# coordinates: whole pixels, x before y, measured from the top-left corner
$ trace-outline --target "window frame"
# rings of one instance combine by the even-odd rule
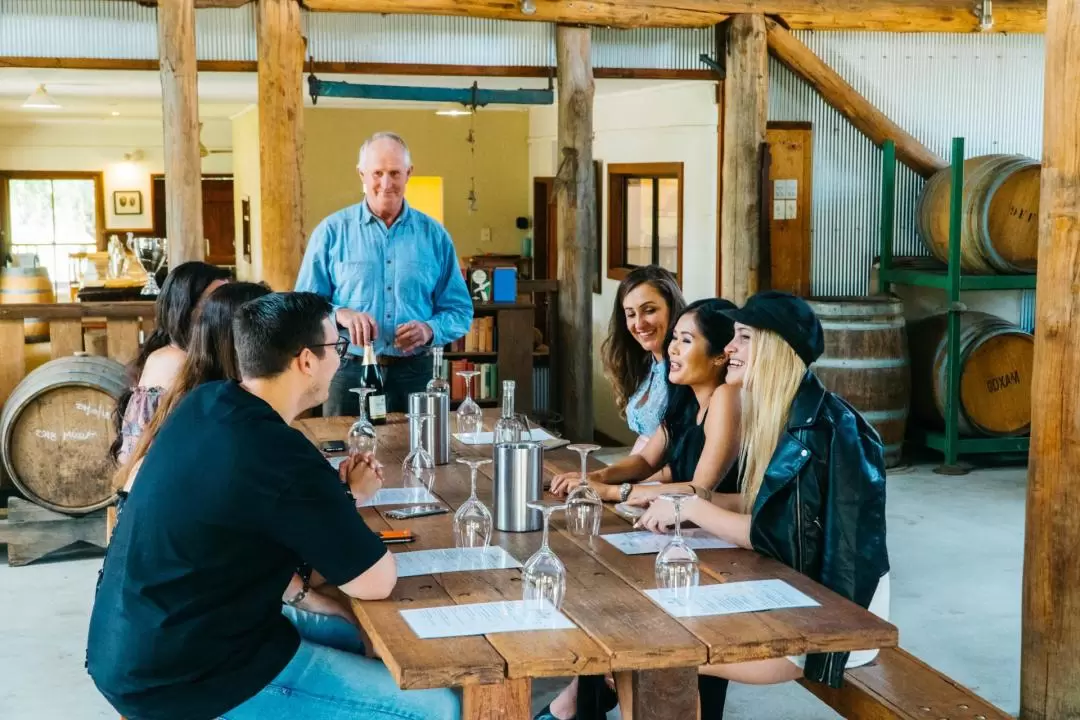
[[[100,171],[32,171],[20,170],[16,171],[0,170],[0,237],[0,253],[7,254],[12,244],[8,184],[9,180],[93,180],[95,188],[96,240],[97,252],[106,250],[105,238],[106,234],[104,190],[104,173]]]
[[[626,260],[626,231],[627,192],[628,180],[654,180],[654,193],[658,193],[660,179],[673,179],[677,181],[677,206],[676,268],[674,275],[681,288],[683,265],[683,234],[684,182],[682,162],[664,163],[628,163],[608,165],[608,229],[607,278],[621,282],[636,266],[629,266]],[[653,255],[658,251],[656,222],[659,211],[658,204],[654,202]]]

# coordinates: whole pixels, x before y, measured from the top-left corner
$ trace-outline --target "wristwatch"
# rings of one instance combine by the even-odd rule
[[[295,606],[304,600],[310,589],[311,568],[307,566],[297,569],[297,572],[302,580],[302,588],[293,597],[286,600],[286,605]]]
[[[625,482],[620,485],[619,496],[619,501],[625,503],[628,499],[632,491],[633,487],[632,483]]]

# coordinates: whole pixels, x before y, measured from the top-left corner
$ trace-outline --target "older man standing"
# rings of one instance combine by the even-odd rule
[[[467,334],[473,318],[472,302],[459,268],[454,245],[446,229],[433,218],[409,206],[403,195],[413,167],[406,142],[395,133],[379,132],[364,142],[360,149],[357,168],[365,191],[364,199],[325,218],[312,233],[296,283],[296,290],[315,292],[332,302],[336,323],[349,335],[354,362],[344,363],[334,378],[324,410],[325,415],[356,415],[359,398],[348,390],[359,385],[363,345],[371,341],[382,367],[388,411],[406,411],[408,393],[424,390],[433,368],[425,347],[449,343]]]

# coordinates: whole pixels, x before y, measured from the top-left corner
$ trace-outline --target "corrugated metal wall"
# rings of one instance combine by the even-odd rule
[[[504,21],[458,17],[305,12],[304,19],[310,51],[318,61],[552,67],[555,63],[554,26],[548,23]],[[113,0],[0,0],[0,56],[132,59],[157,59],[157,31],[155,9]],[[713,48],[712,30],[660,29],[617,30],[597,29],[594,34],[593,63],[598,68],[704,69],[697,57]],[[202,60],[256,60],[255,5],[234,9],[204,9],[197,12],[197,55]]]
[[[967,156],[991,153],[1016,153],[1041,157],[1043,49],[1042,36],[816,32],[802,31],[795,34],[877,107],[936,152],[948,158],[952,136],[965,136]],[[789,70],[770,60],[769,120],[810,121],[813,125],[812,291],[816,294],[865,294],[871,263],[879,248],[880,151]],[[927,254],[915,233],[913,221],[914,205],[924,181],[901,164],[898,171],[896,254]]]

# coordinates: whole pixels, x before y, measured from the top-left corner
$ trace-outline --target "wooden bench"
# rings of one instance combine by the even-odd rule
[[[875,661],[868,665],[848,670],[845,674],[843,688],[837,689],[801,679],[803,686],[848,720],[1012,720],[1011,716],[901,649],[881,649]]]

